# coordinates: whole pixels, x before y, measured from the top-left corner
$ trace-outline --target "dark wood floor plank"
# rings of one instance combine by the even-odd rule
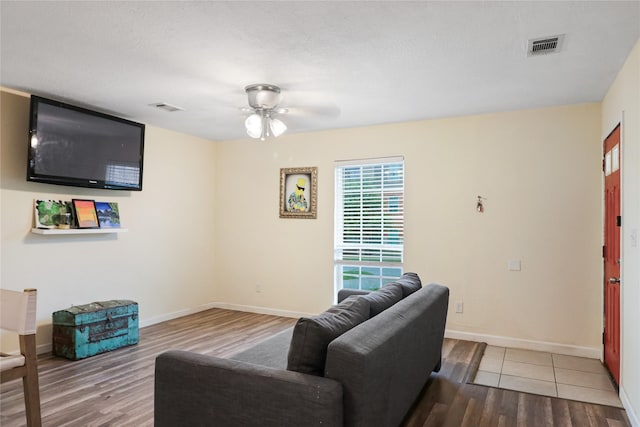
[[[78,361],[71,361],[49,355],[39,356],[41,400],[44,427],[97,427],[102,426],[125,427],[153,427],[153,392],[155,357],[166,350],[179,349],[224,357],[243,350],[293,325],[296,319],[219,309],[213,309],[140,329],[140,344]],[[539,426],[584,427],[591,426],[630,427],[624,411],[618,408],[571,401],[470,384],[465,380],[475,368],[478,352],[482,350],[482,343],[446,339],[443,345],[443,364],[440,372],[432,374],[402,425],[406,427],[494,427]],[[7,427],[22,426],[26,424],[21,383],[14,381],[2,385],[0,392],[0,425]]]
[[[497,390],[492,388],[487,390],[486,400],[485,398],[484,405],[482,415],[478,423],[478,427],[487,427],[496,426],[498,423],[498,411],[500,407],[499,405],[498,396]]]
[[[470,387],[463,390],[460,389],[459,392],[465,394],[468,399],[468,405],[465,411],[462,423],[462,427],[477,427],[482,417],[485,407],[484,403],[486,402],[488,388],[480,387]]]
[[[444,423],[445,419],[447,418],[447,414],[449,410],[449,406],[445,404],[440,403],[436,403],[430,410],[427,414],[427,417],[425,422],[421,424],[424,427],[441,427]],[[415,424],[416,426],[419,424]]]
[[[561,426],[572,427],[573,425],[569,409],[568,401],[561,399],[552,399],[551,402],[553,414],[553,420],[554,426]]]
[[[443,426],[450,427],[458,427],[462,425],[464,418],[465,412],[470,400],[468,396],[464,393],[460,393],[461,384],[456,384],[455,387],[456,393],[451,401],[449,411],[444,421]]]
[[[518,392],[512,391],[513,390],[498,389],[501,390],[498,394],[501,396],[500,401],[500,406],[499,411],[503,424],[510,427],[517,427],[517,421],[518,399],[517,401]]]

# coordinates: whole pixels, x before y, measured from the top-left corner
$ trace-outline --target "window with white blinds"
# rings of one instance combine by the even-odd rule
[[[392,158],[336,162],[334,261],[336,274],[336,289],[346,288],[371,290],[379,288],[386,283],[400,277],[402,273],[404,232],[404,160],[396,157]]]

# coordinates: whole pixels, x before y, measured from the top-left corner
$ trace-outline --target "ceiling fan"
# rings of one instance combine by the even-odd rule
[[[287,126],[279,119],[275,117],[275,115],[287,113],[287,109],[278,107],[281,100],[281,90],[277,85],[261,83],[259,84],[254,84],[244,87],[248,97],[249,107],[242,108],[243,111],[251,114],[245,121],[245,125],[247,133],[250,137],[263,140],[267,137],[271,136],[278,137],[287,130]]]

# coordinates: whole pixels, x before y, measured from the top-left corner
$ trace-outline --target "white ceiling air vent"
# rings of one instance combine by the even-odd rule
[[[158,103],[151,104],[149,105],[166,111],[168,112],[183,111],[185,109],[177,106],[162,102]]]
[[[527,56],[534,56],[543,55],[551,53],[555,53],[560,51],[564,37],[564,34],[558,35],[531,39],[528,41]]]

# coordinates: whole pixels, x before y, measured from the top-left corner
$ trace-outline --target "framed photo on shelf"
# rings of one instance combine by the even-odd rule
[[[95,202],[96,209],[100,228],[121,228],[118,204],[115,202]]]
[[[299,218],[316,219],[317,215],[317,167],[303,167],[299,168],[280,168],[280,218]]]
[[[100,226],[98,219],[96,208],[95,200],[76,199],[72,199],[73,206],[76,216],[77,227],[81,229],[88,228],[99,228]]]
[[[62,228],[71,224],[73,209],[70,201],[52,200],[46,200],[34,199],[34,224],[35,228],[45,229]]]

